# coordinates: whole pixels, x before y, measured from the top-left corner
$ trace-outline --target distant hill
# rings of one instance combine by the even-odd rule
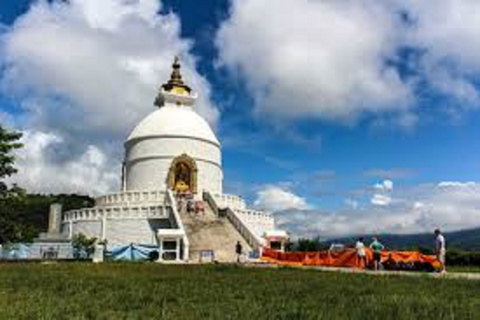
[[[387,248],[398,250],[423,249],[422,251],[427,251],[434,248],[434,237],[433,233],[423,233],[421,234],[410,234],[406,235],[390,234],[384,234],[379,236],[382,243],[386,245]],[[480,251],[480,227],[477,228],[444,233],[447,244],[447,248],[454,249],[452,248],[469,251]],[[348,237],[333,239],[323,242],[329,244],[333,242],[349,245],[354,244],[358,237],[352,236],[353,237]],[[364,237],[367,244],[369,243],[373,235],[365,235]]]

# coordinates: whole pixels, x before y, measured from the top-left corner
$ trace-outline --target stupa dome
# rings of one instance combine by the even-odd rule
[[[206,120],[196,113],[192,107],[167,103],[162,107],[150,114],[139,123],[130,134],[127,140],[128,141],[149,137],[186,137],[199,139],[219,145],[219,142]]]

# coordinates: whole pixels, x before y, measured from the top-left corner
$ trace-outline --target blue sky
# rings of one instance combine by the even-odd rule
[[[480,215],[476,202],[480,194],[480,152],[476,145],[480,137],[480,57],[480,24],[474,13],[480,13],[480,4],[470,1],[441,0],[434,9],[427,1],[288,1],[245,0],[165,1],[160,4],[153,0],[137,1],[109,0],[100,5],[92,0],[64,2],[25,1],[0,1],[0,36],[1,64],[0,119],[9,126],[27,131],[25,139],[29,146],[22,156],[18,183],[35,192],[71,191],[100,193],[114,190],[118,184],[118,167],[122,154],[121,143],[133,125],[150,111],[155,88],[169,72],[170,57],[179,53],[184,62],[186,77],[203,96],[197,110],[215,127],[223,146],[223,157],[226,192],[243,194],[256,207],[276,212],[279,222],[295,234],[331,236],[370,231],[415,232],[429,230],[436,226],[452,230],[472,226]],[[71,179],[71,172],[81,173],[77,179]],[[112,124],[112,115],[120,119]]]

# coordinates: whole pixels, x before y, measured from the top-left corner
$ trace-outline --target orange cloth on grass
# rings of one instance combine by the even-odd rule
[[[349,249],[339,252],[324,251],[314,252],[281,252],[267,248],[263,248],[262,253],[262,260],[282,265],[295,265],[320,266],[345,267],[366,268],[358,257],[355,249]],[[433,268],[439,268],[440,264],[436,257],[431,255],[425,255],[415,251],[385,251],[381,253],[381,262],[391,259],[396,263],[407,262],[413,263],[418,262],[431,264]],[[373,251],[367,247],[365,250],[366,253],[367,265],[373,260]]]

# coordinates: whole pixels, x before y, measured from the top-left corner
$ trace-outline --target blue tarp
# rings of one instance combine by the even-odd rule
[[[126,246],[117,245],[112,247],[106,254],[114,260],[126,260],[133,261],[148,260],[151,252],[156,251],[158,252],[158,246],[153,245],[131,244]]]
[[[5,259],[10,259],[14,260],[19,259],[28,259],[29,257],[31,244],[17,243],[15,244],[10,244],[4,245],[0,251],[0,258]]]
[[[249,252],[248,253],[248,258],[251,259],[259,259],[259,252],[257,251],[251,251]]]
[[[159,247],[155,245],[133,244],[128,245],[118,245],[114,246],[108,251],[104,253],[114,260],[125,260],[134,261],[149,260],[151,252],[156,251],[158,252]],[[7,244],[0,247],[0,259],[16,260],[19,259],[28,259],[30,256],[31,248],[32,244],[18,243],[13,244]],[[74,258],[87,258],[87,254],[85,250],[75,250]]]

